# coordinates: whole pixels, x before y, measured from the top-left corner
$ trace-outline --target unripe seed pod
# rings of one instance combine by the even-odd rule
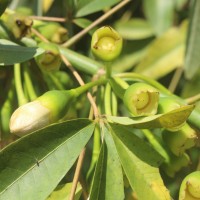
[[[198,138],[196,132],[186,123],[181,129],[181,130],[175,132],[171,132],[166,130],[162,132],[163,139],[167,145],[174,154],[178,156],[184,153],[185,151],[186,150],[193,147],[196,143]]]
[[[193,172],[185,177],[181,184],[179,195],[179,200],[199,200],[200,198],[200,171],[195,171],[197,172]]]
[[[33,23],[32,19],[31,19],[27,16],[16,13],[13,14],[8,14],[7,18],[6,16],[4,22],[6,27],[10,30],[16,39],[19,39],[31,33],[31,27]]]
[[[130,113],[134,116],[148,116],[153,115],[157,113],[158,102],[159,98],[159,93],[157,89],[145,83],[136,83],[130,86],[129,86],[125,92],[123,99],[125,105],[128,109]]]
[[[66,29],[59,24],[54,22],[49,22],[51,23],[47,23],[39,25],[35,27],[45,38],[54,43],[60,44],[64,42],[68,39],[68,33],[67,29]]]
[[[123,43],[122,37],[112,28],[108,26],[104,26],[96,30],[92,36],[91,47],[92,52],[94,56],[103,61],[111,61],[118,57],[121,52]]]
[[[59,91],[61,90],[53,90],[43,94],[43,95],[39,97],[35,100],[19,107],[12,115],[10,121],[10,129],[11,133],[21,136],[31,132],[55,122],[63,117],[66,113],[67,112],[72,101],[75,97],[75,90]]]
[[[43,42],[38,45],[38,46],[44,49],[45,51],[44,53],[39,55],[40,56],[35,57],[35,59],[39,67],[43,70],[48,72],[52,71],[56,71],[60,69],[61,63],[61,59],[58,47],[55,44],[51,43],[45,43]]]

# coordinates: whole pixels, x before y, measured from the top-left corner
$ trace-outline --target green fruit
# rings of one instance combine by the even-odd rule
[[[158,102],[159,98],[159,94],[158,90],[151,86],[145,83],[136,83],[130,86],[129,86],[125,92],[123,99],[125,105],[128,109],[130,113],[134,116],[148,116],[153,115],[157,113]]]
[[[104,26],[96,30],[92,36],[91,47],[92,52],[95,57],[103,61],[111,61],[117,58],[121,52],[123,43],[122,37],[112,28],[108,26]]]

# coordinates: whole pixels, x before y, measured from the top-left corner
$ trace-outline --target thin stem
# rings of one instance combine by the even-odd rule
[[[130,0],[124,0],[122,1],[117,5],[111,9],[99,18],[96,20],[91,24],[87,27],[74,36],[62,45],[65,47],[69,47],[76,42],[82,37],[86,34],[93,28],[105,20],[117,11],[128,3],[132,1]]]
[[[112,115],[111,106],[112,108],[111,103],[111,87],[109,83],[106,84],[105,93],[104,101],[105,109],[105,113],[106,115],[110,115],[111,116]]]
[[[106,79],[105,78],[102,78],[98,79],[98,80],[87,83],[79,87],[74,89],[76,91],[76,95],[78,96],[89,90],[91,88],[95,86],[101,85],[102,84],[106,82]]]
[[[45,71],[44,74],[45,74],[50,78],[57,88],[57,89],[62,90],[66,89],[64,87],[60,82],[57,77],[54,76],[53,71],[52,73],[50,72],[46,73]]]
[[[29,96],[31,100],[33,100],[37,98],[37,96],[34,89],[30,76],[30,72],[28,68],[28,66],[24,66],[23,74],[24,76],[25,83],[28,93]]]
[[[186,99],[186,101],[188,104],[192,104],[198,101],[200,101],[200,93],[196,95]]]
[[[53,17],[39,16],[30,16],[31,19],[36,20],[48,21],[57,22],[64,22],[67,20],[64,18]]]
[[[175,90],[179,82],[183,72],[183,68],[181,66],[180,68],[176,68],[178,69],[176,70],[172,79],[168,88],[170,92],[171,90],[172,94]]]
[[[154,134],[149,130],[147,129],[143,129],[142,131],[145,136],[148,140],[149,142],[154,148],[158,153],[159,151],[159,154],[163,156],[163,159],[164,157],[167,162],[169,159],[170,159],[168,153],[166,151],[159,142],[156,138]]]
[[[106,73],[106,77],[109,78],[111,77],[112,69],[111,62],[105,62]]]
[[[24,93],[22,85],[21,76],[21,67],[19,63],[16,63],[14,66],[14,70],[15,84],[18,101],[18,104],[21,105],[25,104],[26,102],[27,104],[27,100]]]
[[[33,28],[31,28],[31,32],[34,34],[44,42],[49,43],[49,40],[48,40],[41,34],[35,29]]]
[[[172,95],[172,93],[166,88],[158,82],[152,79],[140,74],[134,73],[120,73],[115,75],[113,75],[117,77],[137,80],[141,80],[146,82],[155,87],[164,93],[168,95]]]
[[[70,194],[70,196],[69,200],[73,200],[74,199],[75,193],[77,186],[80,174],[81,169],[83,162],[85,154],[86,148],[84,148],[80,154],[78,160],[76,168],[75,173],[73,180],[72,187]]]
[[[72,73],[75,77],[81,86],[85,85],[84,81],[83,80],[76,70],[73,68],[71,64],[64,55],[61,55],[61,57],[66,66],[70,69]],[[94,115],[96,119],[99,115],[98,109],[96,104],[91,94],[91,93],[88,92],[87,95],[89,101],[90,101],[92,108],[93,106],[94,114]]]

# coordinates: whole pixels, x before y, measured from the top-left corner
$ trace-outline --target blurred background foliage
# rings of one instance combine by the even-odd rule
[[[108,25],[114,27],[122,36],[124,40],[124,44],[122,54],[112,65],[114,72],[135,72],[140,73],[157,80],[176,94],[184,98],[188,98],[199,94],[200,90],[200,54],[200,37],[195,37],[200,31],[200,1],[188,0],[134,0],[115,13],[98,26],[93,29],[81,39],[70,47],[74,51],[88,57],[93,58],[90,51],[90,45],[91,35],[95,29],[103,25]],[[30,15],[65,18],[66,20],[59,25],[67,28],[68,38],[70,38],[92,23],[113,6],[120,0],[61,0],[57,1],[53,0],[11,0],[13,1],[0,0],[1,5],[0,12],[2,14],[7,5],[11,9],[22,12],[26,11]],[[194,162],[189,167],[178,172],[176,176],[176,181],[162,173],[164,182],[170,190],[173,197],[177,199],[180,182],[187,172],[195,169],[196,165],[200,170],[200,166],[198,158],[199,150],[195,150],[191,149],[189,153]],[[4,84],[5,86],[5,74],[11,69],[7,66],[6,70],[0,67],[0,91],[5,91]],[[70,80],[68,87],[72,87],[73,83],[67,75],[63,78]],[[195,109],[200,111],[200,105],[197,101]],[[129,192],[127,188],[127,199],[133,199],[132,194],[128,198]],[[32,76],[37,81],[40,77]],[[83,74],[85,79],[89,78]],[[80,100],[80,109],[82,104]],[[4,38],[1,34],[0,38]]]

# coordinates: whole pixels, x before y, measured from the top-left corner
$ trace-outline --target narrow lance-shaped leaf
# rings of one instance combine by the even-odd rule
[[[39,55],[44,52],[44,50],[40,48],[34,47],[28,47],[20,46],[12,42],[2,39],[0,39],[0,66],[3,65],[11,65],[15,63],[20,63],[28,60],[38,55]]]
[[[120,21],[115,24],[115,28],[121,35],[124,39],[132,40],[136,40],[145,39],[154,35],[154,32],[152,28],[147,21],[143,20],[144,19],[134,18],[136,19],[131,19],[128,21]]]
[[[170,27],[171,27],[173,23],[174,5],[175,5],[174,0],[145,0],[143,1],[144,7],[144,12],[147,18],[151,24],[155,31],[157,35],[161,35],[164,32]]]
[[[186,29],[186,25],[184,22],[180,28],[171,28],[166,32],[162,35],[153,41],[149,46],[143,59],[136,67],[135,72],[141,73],[149,77],[157,79],[164,76],[178,67],[179,67],[183,65],[184,56],[185,44]]]
[[[192,16],[191,16],[189,29],[187,45],[186,51],[185,64],[185,74],[186,78],[191,79],[196,73],[200,66],[200,60],[199,56],[200,48],[200,36],[199,38],[200,32],[200,1],[196,0],[193,3],[192,12]]]
[[[53,190],[75,162],[78,156],[92,135],[94,128],[94,123],[86,119],[78,119],[76,120],[68,121],[61,123],[52,125],[28,135],[18,140],[10,145],[0,152],[0,200],[20,200],[24,199],[35,200],[44,200]]]
[[[194,108],[194,105],[186,105],[174,110],[163,114],[159,114],[146,117],[134,117],[136,118],[130,117],[121,117],[111,116],[107,116],[107,119],[111,122],[123,125],[126,125],[131,126],[135,128],[145,129],[156,128],[164,128],[172,130],[177,130],[182,126],[189,116]]]
[[[112,134],[123,168],[131,186],[136,193],[138,199],[159,200],[172,200],[167,189],[164,184],[160,175],[158,167],[163,160],[161,156],[153,149],[146,143],[131,132],[130,132],[120,125],[112,125],[111,123]]]
[[[2,15],[6,8],[9,4],[11,1],[12,0],[0,0],[0,17]]]
[[[115,200],[120,200],[124,199],[123,184],[123,176],[121,166],[119,159],[114,142],[110,134],[108,129],[104,126],[102,128],[102,135],[103,135],[105,139],[103,142],[100,153],[96,168],[94,177],[91,189],[90,199],[93,200],[100,200],[104,199]]]
[[[85,16],[92,13],[102,10],[105,8],[112,6],[121,0],[108,0],[110,1],[104,0],[94,0],[89,2],[87,1],[86,1],[84,6],[82,6],[78,11],[77,10],[76,17],[80,17]]]

